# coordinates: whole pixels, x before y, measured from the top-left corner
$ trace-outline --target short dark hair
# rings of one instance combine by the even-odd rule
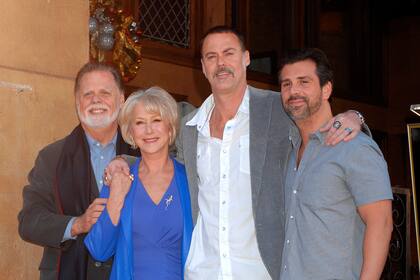
[[[80,86],[81,79],[82,79],[84,75],[89,73],[98,71],[103,72],[109,72],[113,77],[117,86],[120,90],[122,92],[124,92],[124,88],[122,78],[120,73],[115,67],[111,65],[106,63],[94,62],[89,62],[85,64],[84,64],[78,72],[75,79],[74,92],[75,93],[77,92]]]
[[[200,52],[202,57],[202,52],[203,44],[205,40],[208,36],[213,34],[230,33],[236,36],[239,40],[242,51],[246,50],[244,37],[240,32],[235,29],[225,25],[219,25],[211,28],[205,33],[200,42]]]
[[[285,65],[291,64],[302,61],[307,60],[312,60],[316,65],[316,73],[319,79],[321,87],[325,85],[328,81],[329,82],[333,83],[333,72],[331,66],[325,53],[321,50],[317,48],[304,48],[302,49],[290,50],[282,60],[280,69],[278,72],[278,76],[280,79],[281,71]]]

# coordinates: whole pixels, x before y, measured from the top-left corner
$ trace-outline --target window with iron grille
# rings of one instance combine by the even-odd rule
[[[190,44],[190,0],[141,0],[139,5],[140,19],[140,26],[143,32],[143,37],[162,42],[175,46],[184,48],[188,48]]]

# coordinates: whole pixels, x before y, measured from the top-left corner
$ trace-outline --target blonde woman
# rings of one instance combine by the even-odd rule
[[[132,175],[128,176],[122,172],[115,172],[110,181],[110,186],[104,186],[100,196],[108,199],[103,212],[85,240],[85,244],[94,258],[100,261],[105,261],[114,255],[114,262],[110,279],[183,279],[183,269],[188,253],[192,230],[192,221],[187,179],[184,166],[169,156],[169,148],[174,142],[176,137],[178,122],[177,106],[174,99],[162,89],[155,86],[144,91],[137,91],[128,98],[121,111],[119,118],[119,123],[124,140],[133,146],[139,148],[141,156],[129,169]]]

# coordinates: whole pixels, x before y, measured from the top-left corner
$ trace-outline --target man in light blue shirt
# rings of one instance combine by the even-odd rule
[[[104,146],[99,142],[93,138],[87,133],[85,133],[90,153],[91,164],[95,177],[99,193],[101,191],[103,183],[103,172],[108,164],[116,155],[116,150],[117,132],[114,136],[110,142]],[[76,218],[77,217],[73,217],[68,224],[65,231],[63,238],[63,242],[70,239],[76,239],[77,236],[71,236],[71,229]]]
[[[294,121],[298,127],[291,127],[289,134],[289,153],[285,186],[286,204],[286,229],[280,280],[295,279],[379,279],[386,260],[393,225],[391,207],[392,193],[386,163],[380,150],[374,141],[363,133],[359,134],[350,142],[342,142],[334,146],[325,145],[325,133],[318,131],[323,124],[331,120],[332,116],[331,108],[328,100],[332,92],[332,72],[325,54],[317,49],[303,49],[287,57],[279,73],[283,103],[285,110]],[[352,129],[345,128],[344,132],[351,135]],[[342,124],[336,120],[334,126],[338,128]]]

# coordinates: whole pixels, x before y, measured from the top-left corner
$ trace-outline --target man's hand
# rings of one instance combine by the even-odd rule
[[[105,169],[104,172],[104,183],[109,186],[111,182],[113,175],[117,172],[121,172],[128,176],[130,175],[129,171],[130,171],[128,163],[121,157],[116,157],[111,161]]]
[[[75,219],[71,229],[71,236],[76,236],[82,233],[86,233],[89,232],[90,228],[95,224],[100,215],[104,209],[107,202],[107,198],[96,198],[89,206],[88,208],[83,215],[80,216]]]
[[[358,115],[353,111],[348,111],[337,115],[328,121],[320,130],[322,132],[328,131],[327,135],[325,139],[325,145],[335,145],[342,141],[349,141],[355,137],[360,132],[362,123]]]

